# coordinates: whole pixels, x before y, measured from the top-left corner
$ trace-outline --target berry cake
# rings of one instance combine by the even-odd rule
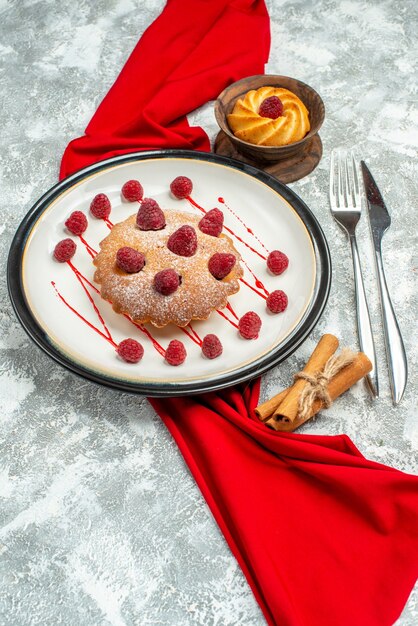
[[[206,221],[198,215],[174,210],[162,210],[155,200],[144,198],[137,214],[115,225],[108,236],[100,243],[100,251],[93,261],[96,267],[94,279],[100,286],[101,296],[112,303],[113,308],[116,312],[128,315],[136,323],[150,323],[157,327],[163,327],[171,323],[183,328],[192,320],[205,320],[214,310],[227,306],[228,297],[239,291],[239,280],[243,274],[239,255],[230,238],[220,232],[222,225],[215,230],[208,229]]]

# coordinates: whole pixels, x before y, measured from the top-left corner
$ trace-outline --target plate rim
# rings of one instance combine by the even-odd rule
[[[212,153],[187,150],[161,149],[155,150],[131,152],[101,160],[78,171],[55,184],[34,203],[22,220],[17,229],[10,246],[7,264],[7,281],[9,296],[17,318],[30,338],[47,354],[56,362],[75,374],[98,384],[121,391],[156,397],[180,396],[219,390],[251,379],[261,375],[289,357],[310,334],[320,319],[327,303],[330,291],[332,278],[332,263],[328,244],[324,233],[316,217],[302,199],[292,190],[265,172],[251,165],[223,156]],[[27,241],[38,219],[54,199],[80,181],[113,165],[148,159],[162,159],[167,157],[197,160],[217,163],[248,174],[264,183],[285,199],[302,220],[309,234],[316,258],[320,258],[321,272],[319,280],[315,280],[314,291],[310,305],[302,318],[285,341],[284,345],[273,350],[252,365],[239,369],[221,380],[214,377],[201,383],[197,382],[184,382],[144,383],[115,378],[94,371],[70,359],[49,337],[47,333],[37,321],[27,301],[22,278],[23,256]]]

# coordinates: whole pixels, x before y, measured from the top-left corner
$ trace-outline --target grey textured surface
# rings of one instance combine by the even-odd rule
[[[62,370],[29,341],[13,315],[3,279],[0,286],[1,307],[0,430],[0,626],[63,626],[228,625],[262,626],[265,620],[170,436],[145,400],[98,387]],[[381,398],[373,404],[360,384],[344,396],[325,414],[305,427],[306,433],[348,433],[366,456],[418,475],[417,356],[417,241],[416,237],[417,173],[417,6],[415,0],[345,1],[271,0],[272,50],[267,71],[296,77],[316,87],[326,103],[326,121],[323,128],[324,158],[315,172],[292,186],[317,215],[329,240],[334,264],[334,281],[327,310],[315,332],[288,362],[270,372],[263,381],[263,394],[268,395],[288,382],[291,374],[302,365],[322,332],[335,332],[347,345],[356,346],[351,262],[345,237],[330,217],[327,197],[329,154],[332,147],[353,147],[366,159],[384,192],[394,223],[384,242],[385,267],[409,357],[410,381],[400,408],[391,407],[371,251],[365,218],[358,229],[381,366]],[[145,27],[157,16],[164,2],[153,0],[62,0],[0,0],[1,180],[0,250],[3,270],[13,233],[32,203],[56,181],[60,156],[69,140],[82,131]],[[213,139],[216,132],[211,103],[193,114],[190,121],[203,125]],[[418,592],[414,591],[399,621],[399,626],[418,624]]]

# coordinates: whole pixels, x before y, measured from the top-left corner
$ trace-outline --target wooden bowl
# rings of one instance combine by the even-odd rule
[[[215,115],[217,122],[221,129],[227,136],[238,152],[247,157],[256,161],[273,162],[292,159],[306,152],[307,145],[317,133],[323,122],[325,114],[325,109],[323,101],[317,92],[305,83],[289,77],[277,75],[255,75],[240,80],[228,86],[218,97],[215,103]],[[284,146],[261,146],[238,139],[231,130],[227,121],[227,115],[231,113],[236,101],[252,89],[257,89],[264,86],[269,86],[285,88],[297,95],[309,110],[310,130],[303,139]]]

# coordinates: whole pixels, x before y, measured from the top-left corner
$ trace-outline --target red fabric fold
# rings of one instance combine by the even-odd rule
[[[85,130],[85,135],[72,141],[67,148],[61,163],[60,178],[64,177],[81,168],[100,160],[124,153],[140,150],[166,148],[210,150],[208,137],[201,127],[190,127],[185,116],[217,96],[228,84],[245,76],[264,72],[264,65],[267,61],[270,46],[269,19],[263,0],[169,0],[163,12],[149,27],[142,36],[119,75]]]
[[[164,421],[177,443],[232,551],[238,561],[269,624],[283,626],[391,626],[397,619],[418,576],[418,478],[365,459],[347,436],[319,436],[271,432],[253,414],[259,395],[259,380],[249,385],[191,398],[149,399],[152,405]]]
[[[245,385],[197,397],[158,399],[149,400],[174,437],[228,543],[242,569],[269,624],[280,626],[391,626],[400,613],[418,575],[418,478],[365,459],[346,435],[336,437],[275,433],[257,421],[252,411],[258,401],[260,380]],[[227,84],[244,76],[263,72],[269,49],[269,20],[263,0],[170,0],[157,20],[147,29],[85,131],[85,135],[69,143],[61,163],[61,177],[104,158],[131,151],[156,148],[183,148],[209,150],[209,141],[203,129],[189,126],[185,115],[215,97]]]

